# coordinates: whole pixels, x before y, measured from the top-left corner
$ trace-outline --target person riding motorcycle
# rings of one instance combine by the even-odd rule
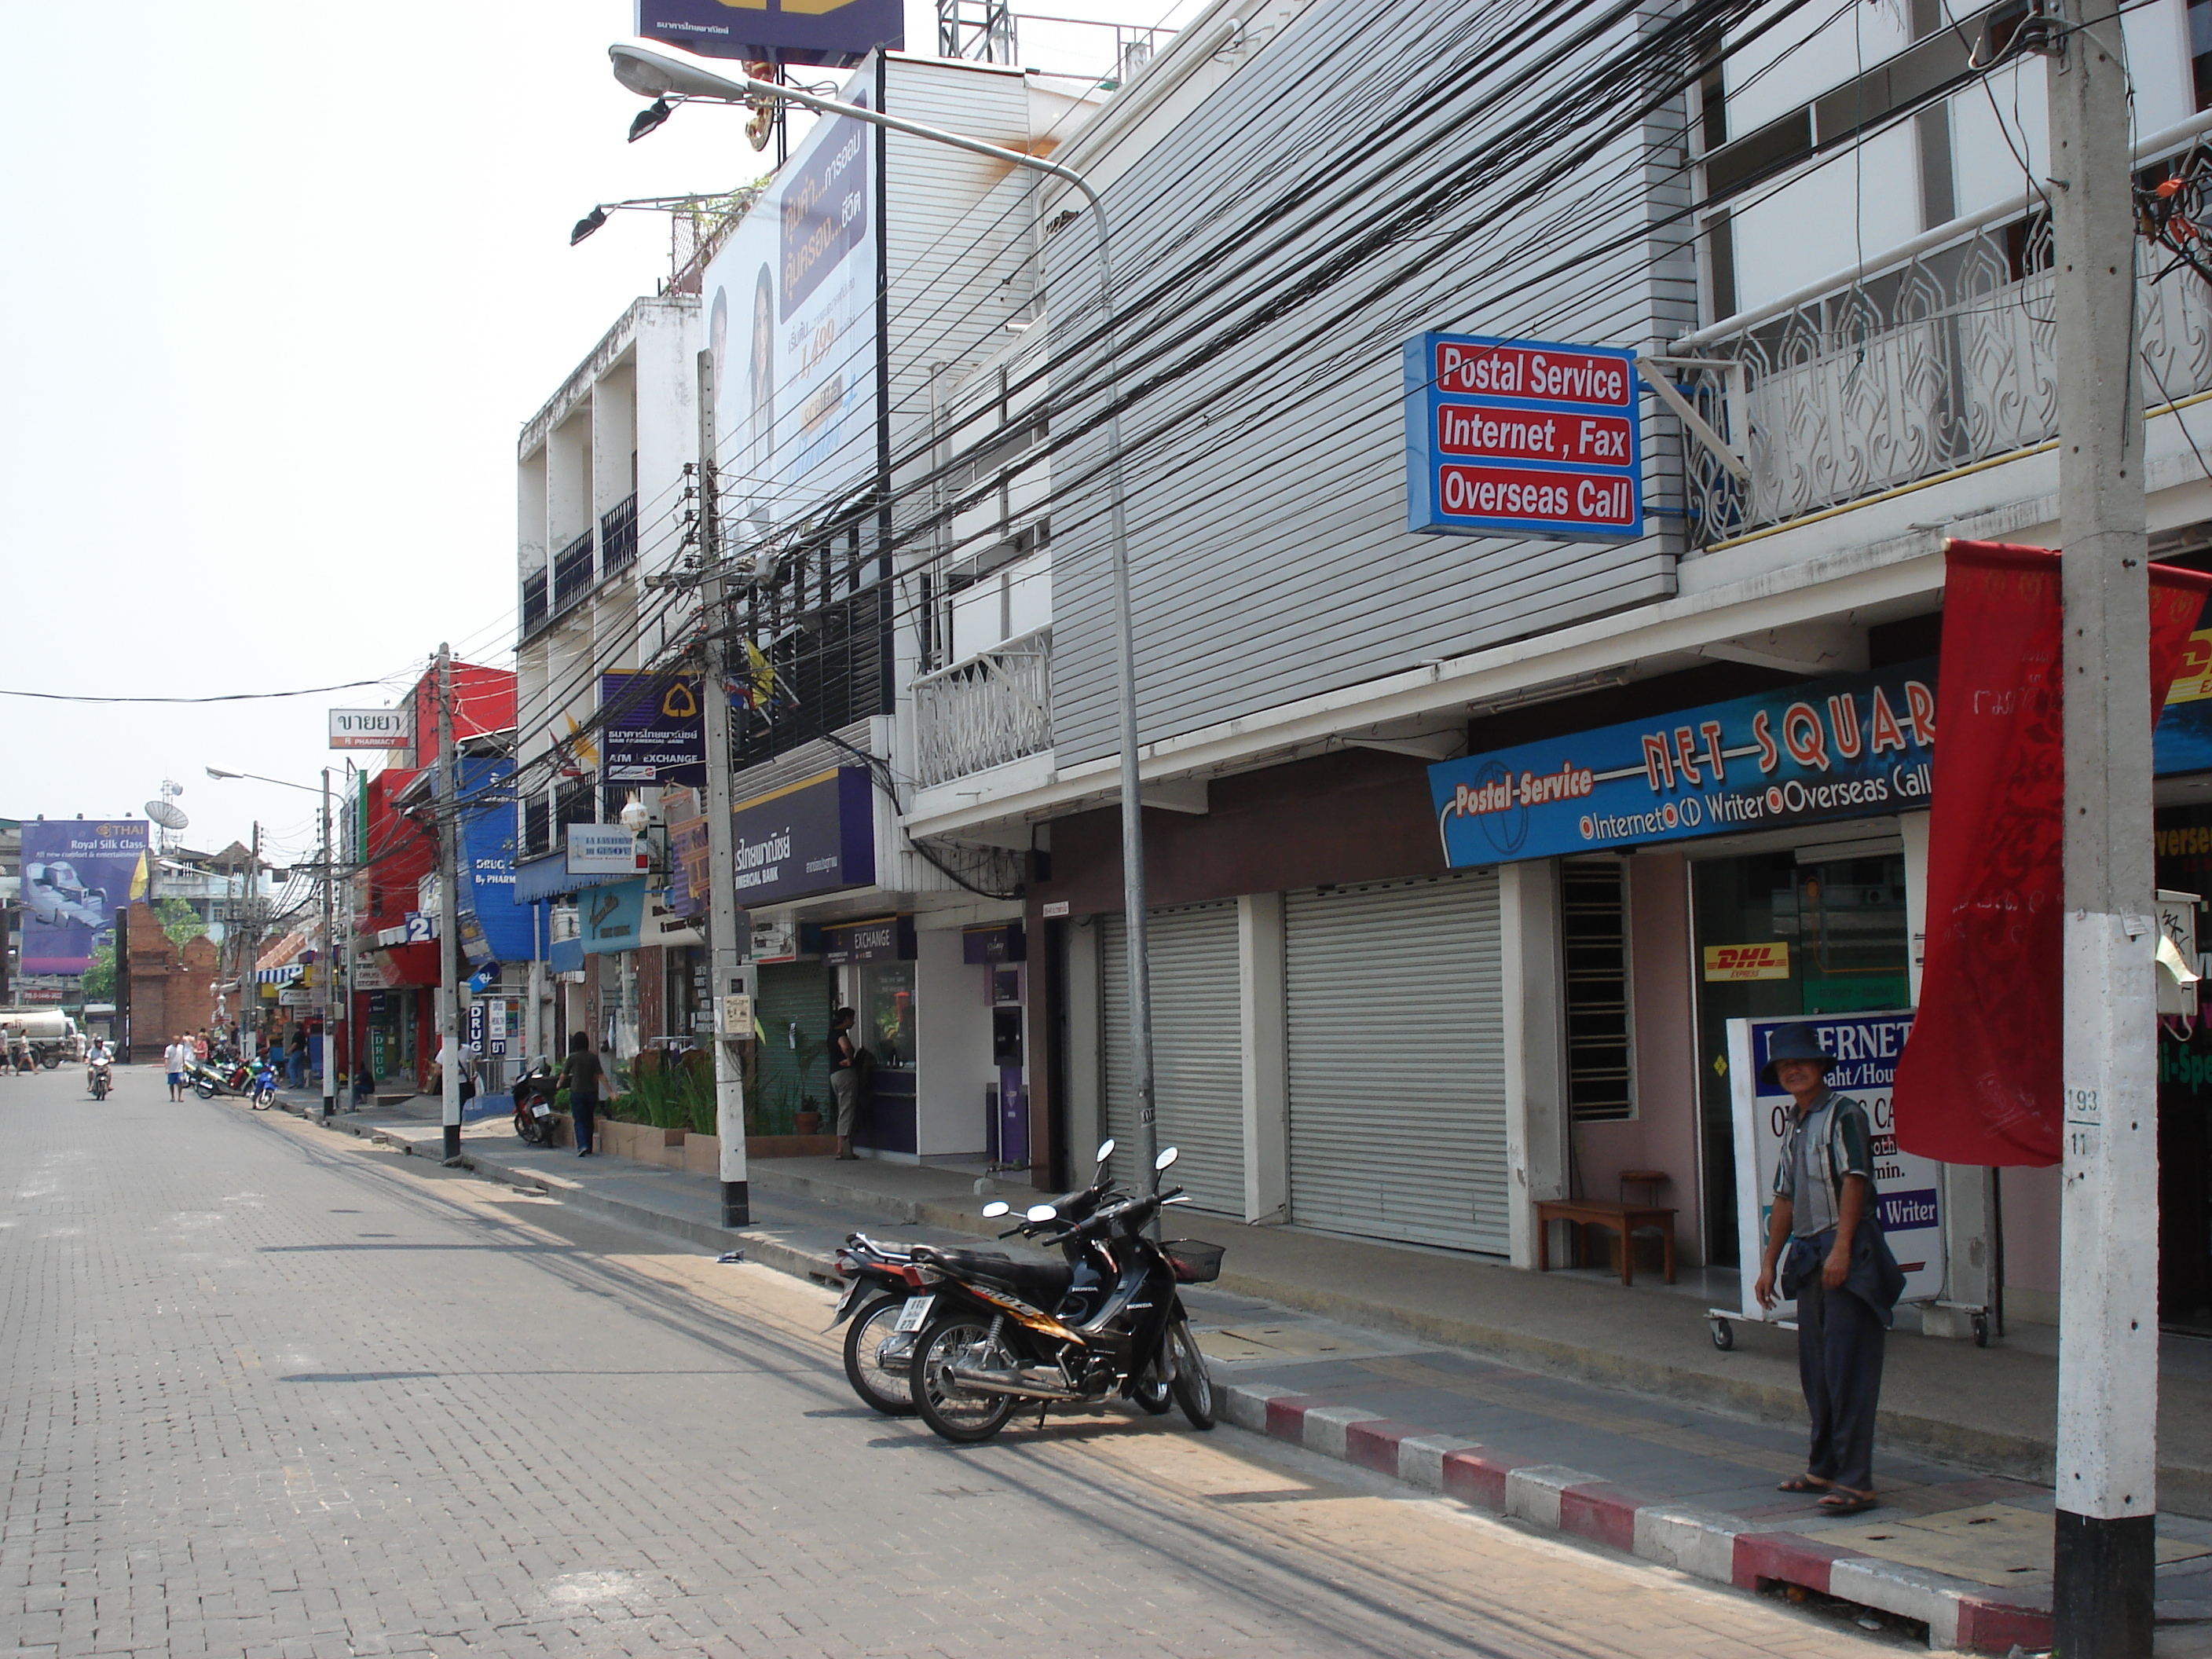
[[[87,1055],[88,1091],[99,1095],[104,1075],[111,1071],[113,1057],[112,1048],[106,1038],[99,1038],[91,1041]]]

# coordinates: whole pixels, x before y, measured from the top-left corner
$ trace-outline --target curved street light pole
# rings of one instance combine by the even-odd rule
[[[1150,981],[1145,849],[1140,786],[1131,569],[1127,545],[1109,222],[1102,199],[1085,177],[1072,168],[960,134],[776,83],[721,76],[690,62],[619,43],[609,48],[617,80],[640,95],[735,103],[777,99],[823,113],[860,121],[984,156],[1060,180],[1082,194],[1092,223],[1098,272],[1107,436],[1110,560],[1115,625],[1120,737],[1120,781],[1131,1060],[1135,1080],[1139,1155],[1149,1172],[1158,1152]]]

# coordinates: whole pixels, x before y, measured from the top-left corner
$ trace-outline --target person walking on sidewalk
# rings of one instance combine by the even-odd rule
[[[580,1158],[591,1156],[593,1149],[594,1121],[603,1069],[599,1060],[591,1049],[586,1032],[573,1032],[562,1076],[569,1094],[569,1105]]]
[[[1784,1492],[1825,1492],[1819,1507],[1826,1514],[1847,1516],[1876,1506],[1870,1462],[1887,1329],[1905,1279],[1886,1243],[1875,1206],[1871,1129],[1864,1106],[1826,1086],[1834,1061],[1811,1024],[1777,1029],[1761,1077],[1790,1093],[1796,1108],[1780,1150],[1768,1236],[1754,1294],[1762,1307],[1771,1307],[1779,1294],[1796,1298],[1800,1377],[1811,1419],[1811,1448],[1807,1473],[1780,1485]]]
[[[164,1061],[171,1102],[181,1101],[185,1080],[186,1067],[192,1057],[191,1047],[181,1035],[165,1048]]]
[[[852,1142],[856,1131],[861,1080],[860,1050],[853,1036],[857,1016],[854,1009],[842,1006],[833,1014],[830,1047],[830,1078],[839,1146],[836,1158],[848,1162],[857,1158]]]
[[[304,1024],[295,1024],[291,1031],[287,1049],[287,1066],[291,1086],[296,1089],[304,1087],[307,1061],[307,1041]]]

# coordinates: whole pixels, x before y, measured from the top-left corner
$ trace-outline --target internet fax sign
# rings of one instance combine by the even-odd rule
[[[1575,540],[1638,538],[1644,533],[1640,473],[1640,436],[1634,353],[1620,349],[1431,332],[1408,342],[1405,349],[1408,526],[1413,532],[1547,537]]]

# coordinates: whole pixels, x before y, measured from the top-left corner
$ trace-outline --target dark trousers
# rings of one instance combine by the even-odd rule
[[[1879,1316],[1863,1299],[1845,1289],[1826,1290],[1816,1269],[1799,1288],[1796,1301],[1800,1377],[1812,1422],[1808,1474],[1861,1492],[1872,1490],[1871,1458],[1887,1332]]]
[[[573,1126],[579,1150],[585,1152],[593,1150],[596,1098],[588,1097],[578,1097],[572,1094],[570,1106]]]

